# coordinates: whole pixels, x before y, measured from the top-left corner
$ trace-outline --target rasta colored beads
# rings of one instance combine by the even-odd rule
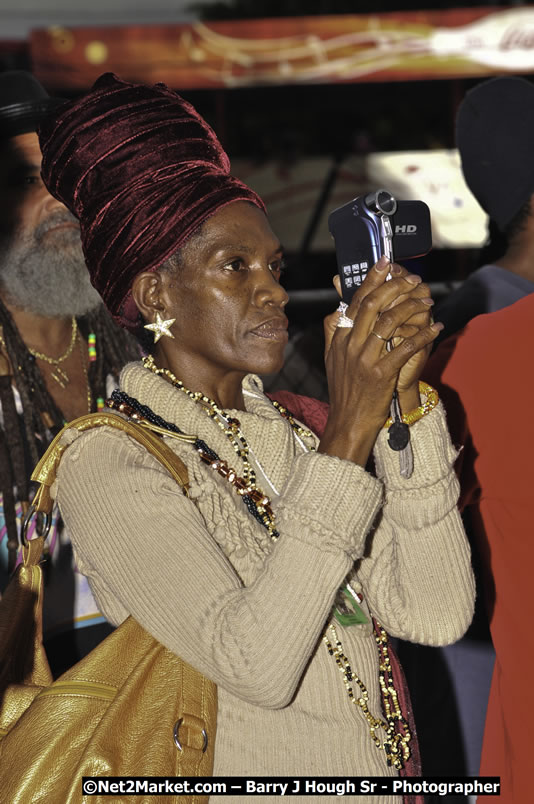
[[[97,397],[96,404],[97,411],[99,412],[104,409],[105,405],[105,400],[101,397]]]
[[[96,336],[93,332],[88,335],[88,350],[89,362],[95,362],[97,357],[96,346]]]

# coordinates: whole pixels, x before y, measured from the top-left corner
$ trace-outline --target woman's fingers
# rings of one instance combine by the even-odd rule
[[[403,267],[394,263],[389,263],[386,257],[382,257],[368,273],[361,286],[356,290],[346,311],[346,315],[354,320],[364,299],[370,296],[377,301],[377,308],[381,311],[388,307],[393,306],[406,295],[411,294],[417,286],[421,286],[417,293],[420,297],[430,296],[430,290],[417,274],[411,274]],[[341,278],[336,274],[333,278],[333,283],[340,298],[342,298]]]
[[[407,338],[403,338],[391,351],[386,352],[382,360],[388,364],[388,372],[397,373],[418,353],[426,349],[435,339],[443,327],[442,323],[433,323],[421,329],[418,329],[416,333]]]
[[[385,285],[389,276],[392,265],[384,255],[369,271],[363,282],[354,294],[348,308],[347,314],[354,319],[364,298]]]
[[[382,285],[387,288],[386,295],[383,300],[384,308],[395,306],[408,295],[415,295],[419,297],[431,297],[430,289],[428,285],[422,281],[419,275],[410,273],[402,266],[395,263],[389,265],[389,270],[384,281],[382,272],[373,269],[357,292],[355,306],[358,306],[365,297],[376,290]],[[400,282],[394,284],[390,282],[401,279],[405,280],[407,284]],[[353,310],[348,314],[353,315]]]
[[[424,291],[419,294],[414,293],[415,288],[421,283],[421,279],[418,275],[408,274],[402,277],[392,279],[363,296],[355,297],[347,310],[346,315],[351,318],[366,323],[388,310],[392,309],[406,298],[420,295],[425,298],[429,296],[428,290]]]
[[[434,325],[430,316],[431,299],[424,299],[409,298],[382,314],[369,334],[360,352],[363,359],[374,363],[376,376],[386,380],[393,379],[402,380],[402,386],[411,386],[418,378],[428,355],[430,345],[442,328],[441,324]]]
[[[349,339],[363,344],[380,317],[386,325],[390,320],[395,323],[391,331],[404,324],[410,319],[410,323],[416,326],[426,326],[429,319],[425,314],[433,303],[428,288],[417,275],[409,274],[401,266],[391,265],[385,259],[374,267],[354,297],[345,313],[346,317],[354,321],[354,327],[338,327],[340,314],[338,310],[324,319],[325,345],[325,355],[327,355],[334,338],[340,343]],[[339,276],[335,275],[334,284],[339,293],[341,289]],[[387,268],[395,269],[391,279],[386,282]],[[418,298],[422,301],[423,305],[415,303]]]
[[[377,292],[373,292],[363,299],[355,319],[354,328],[349,331],[351,340],[363,344],[370,333],[374,331],[387,338],[392,337],[398,327],[403,325],[411,319],[411,323],[426,325],[428,313],[431,305],[427,300],[428,296],[421,298],[405,293],[407,281],[402,279],[388,282],[391,288],[380,288]],[[390,300],[401,296],[403,300],[393,305],[389,304]],[[346,314],[351,317],[348,309]]]
[[[376,332],[384,338],[389,339],[395,335],[399,327],[409,323],[417,325],[417,319],[420,319],[422,325],[429,323],[430,308],[433,300],[425,298],[420,299],[413,297],[409,297],[395,306],[381,313],[374,325],[371,331]]]
[[[417,382],[433,341],[441,329],[441,324],[432,324],[431,311],[433,302],[428,288],[417,275],[410,274],[402,267],[390,264],[384,259],[371,269],[363,283],[357,290],[344,314],[348,318],[339,327],[340,313],[336,312],[325,319],[326,362],[330,399],[330,412],[325,450],[336,448],[334,454],[354,460],[355,448],[361,449],[357,462],[365,462],[377,434],[387,417],[394,388],[402,389],[404,401],[417,398]],[[335,278],[334,283],[339,294],[341,290],[339,278]],[[339,452],[340,442],[344,448]]]
[[[410,366],[427,358],[424,353],[411,360],[417,352],[422,350],[437,337],[439,330],[430,330],[432,320],[430,312],[433,302],[428,288],[417,275],[410,274],[401,266],[389,264],[385,258],[373,267],[352,300],[344,315],[354,321],[354,327],[339,326],[340,312],[336,312],[325,318],[325,359],[329,354],[331,347],[335,345],[335,353],[344,352],[347,365],[367,365],[366,372],[374,364],[381,374],[392,376],[410,361]],[[396,342],[392,351],[386,351],[386,343],[395,337]],[[381,365],[385,356],[391,355],[396,350],[395,358]],[[341,290],[339,277],[335,276],[334,283],[337,290]],[[402,347],[404,339],[409,343]]]

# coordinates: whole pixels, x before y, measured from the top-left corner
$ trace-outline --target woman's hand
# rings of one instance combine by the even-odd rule
[[[418,276],[409,274],[402,266],[390,265],[384,257],[370,271],[351,301],[345,315],[354,320],[354,328],[338,328],[339,312],[325,318],[325,360],[330,396],[330,414],[319,450],[365,465],[379,431],[387,418],[394,389],[398,388],[401,407],[406,411],[419,406],[418,380],[433,341],[442,328],[442,324],[432,324],[430,312],[432,304],[428,288]],[[385,344],[392,339],[394,348],[389,352]],[[386,282],[389,270],[393,277]],[[336,286],[340,290],[338,279]]]

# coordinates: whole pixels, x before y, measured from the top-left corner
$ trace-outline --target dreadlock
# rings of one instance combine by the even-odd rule
[[[8,310],[0,298],[0,402],[3,421],[0,421],[0,493],[2,494],[10,569],[14,564],[18,547],[15,506],[18,500],[25,511],[29,500],[29,479],[31,472],[50,440],[65,425],[64,417],[48,390],[34,357],[29,352]],[[104,307],[100,306],[93,312],[78,319],[79,330],[86,341],[91,332],[96,336],[96,359],[89,364],[88,379],[94,406],[98,397],[106,398],[106,377],[111,374],[116,377],[125,363],[140,358],[139,347],[131,336],[115,324]],[[19,392],[23,415],[17,413],[12,388],[13,382]]]

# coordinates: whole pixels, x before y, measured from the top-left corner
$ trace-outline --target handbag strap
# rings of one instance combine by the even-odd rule
[[[145,423],[139,423],[129,420],[118,414],[105,412],[85,415],[68,422],[55,437],[36,466],[31,476],[31,480],[39,485],[25,518],[21,536],[24,549],[23,553],[24,565],[29,566],[37,563],[36,555],[40,553],[37,544],[32,550],[26,536],[28,526],[33,516],[42,514],[45,518],[43,535],[31,541],[40,541],[42,550],[42,544],[46,538],[50,523],[50,519],[54,501],[50,493],[50,489],[55,480],[62,456],[70,443],[62,438],[68,430],[76,430],[82,432],[101,426],[107,426],[119,430],[135,440],[143,446],[162,464],[181,487],[184,494],[188,497],[189,485],[188,471],[184,463],[164,441],[161,437],[152,432]]]
[[[31,480],[39,485],[23,524],[23,562],[25,567],[36,567],[40,574],[39,564],[54,502],[50,493],[50,489],[56,478],[62,455],[71,443],[62,437],[69,430],[84,432],[99,426],[105,426],[120,430],[143,446],[162,464],[181,487],[185,496],[189,496],[188,472],[184,463],[162,439],[143,424],[128,420],[120,415],[106,412],[86,415],[69,422],[53,440],[32,473]],[[164,653],[173,658],[169,668],[179,686],[181,707],[180,716],[174,726],[173,740],[179,752],[178,775],[210,775],[213,767],[214,747],[217,713],[217,689],[215,683],[166,649]],[[40,514],[45,517],[44,532],[31,540],[26,539],[26,531],[31,517]],[[116,630],[127,628],[133,644],[140,625],[130,617]],[[191,799],[193,804],[205,801],[204,797],[194,795]],[[76,682],[82,685],[88,683],[83,678]],[[47,687],[47,694],[58,687]],[[42,595],[39,600],[42,617]]]

